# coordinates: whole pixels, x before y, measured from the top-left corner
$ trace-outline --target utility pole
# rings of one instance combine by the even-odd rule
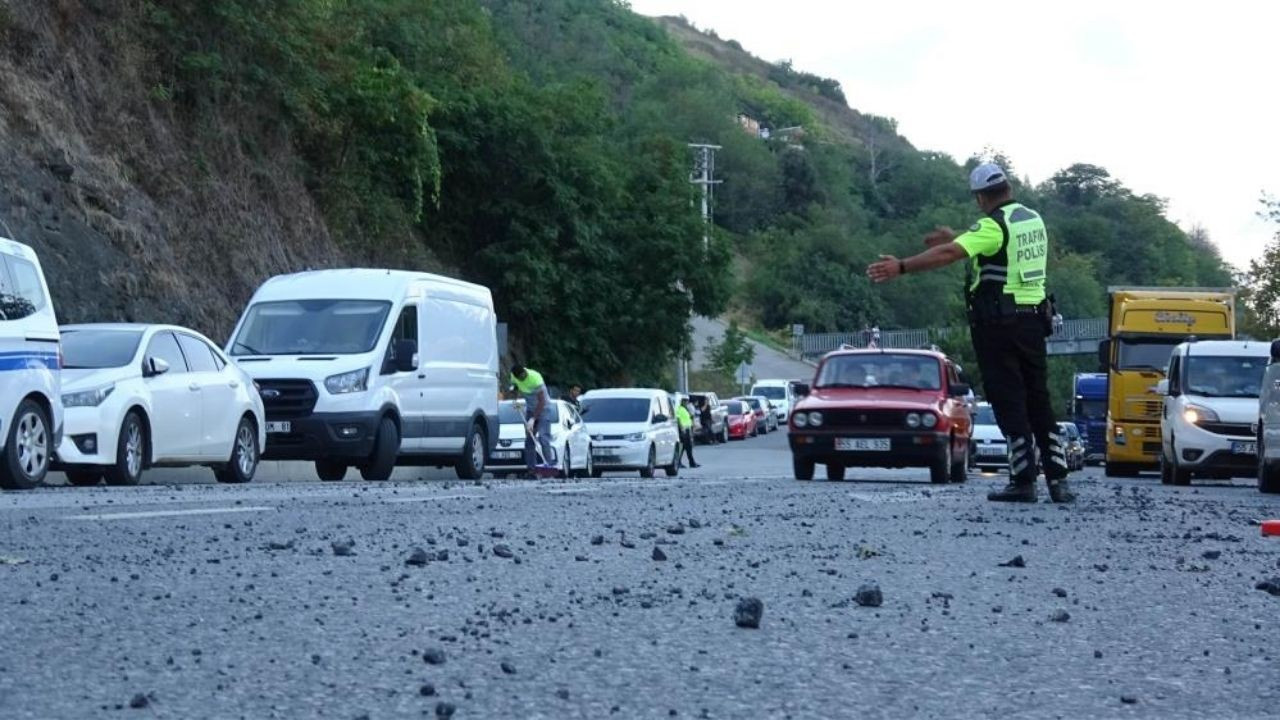
[[[715,154],[722,146],[690,142],[689,146],[693,153],[693,170],[690,176],[690,182],[701,187],[701,211],[703,223],[704,252],[709,250],[709,246],[714,196],[714,186],[723,182],[715,179]],[[689,393],[688,351],[681,353],[677,360],[676,377],[677,392]]]

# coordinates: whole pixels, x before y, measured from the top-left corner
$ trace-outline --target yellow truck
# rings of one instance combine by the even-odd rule
[[[1141,470],[1158,470],[1161,447],[1162,397],[1155,393],[1156,384],[1165,377],[1173,347],[1189,339],[1235,339],[1235,291],[1230,289],[1188,288],[1148,288],[1110,288],[1109,338],[1100,344],[1099,357],[1103,372],[1108,373],[1108,400],[1105,460],[1107,477],[1135,477]]]

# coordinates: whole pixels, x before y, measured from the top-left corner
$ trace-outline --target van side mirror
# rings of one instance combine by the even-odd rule
[[[949,397],[958,398],[966,397],[969,393],[971,389],[969,385],[964,383],[952,383],[949,388]]]
[[[168,362],[161,358],[153,356],[149,356],[144,360],[143,377],[156,377],[169,372],[170,366]]]
[[[1166,396],[1170,395],[1169,379],[1162,379],[1155,385],[1154,391],[1157,395]]]
[[[660,413],[653,416],[653,424],[660,424],[665,423],[669,421],[668,417]]]
[[[1270,359],[1272,363],[1280,363],[1280,340],[1276,340],[1272,342],[1270,349]]]
[[[796,383],[794,387],[794,392],[797,397],[807,397],[810,393],[811,389],[809,385],[804,383]]]
[[[419,368],[419,360],[417,354],[418,349],[417,344],[414,340],[406,339],[396,340],[393,346],[394,362],[394,367],[397,372],[411,372]]]
[[[1098,357],[1100,372],[1108,373],[1111,368],[1111,340],[1107,339],[1100,342],[1098,352]]]

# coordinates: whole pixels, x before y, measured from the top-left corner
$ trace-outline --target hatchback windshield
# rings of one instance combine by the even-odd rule
[[[1186,392],[1190,394],[1211,397],[1256,398],[1260,395],[1262,381],[1268,359],[1259,357],[1221,357],[1193,356],[1187,358],[1185,374]]]
[[[752,394],[774,400],[784,400],[787,396],[784,388],[780,386],[756,386],[753,390]]]
[[[521,410],[517,409],[516,405],[514,401],[504,401],[499,404],[499,418],[500,424],[520,424],[525,420]],[[556,423],[560,421],[558,405],[551,403],[547,410],[551,422]]]
[[[733,415],[743,415],[749,412],[743,402],[737,401],[730,401],[725,403],[728,414]]]
[[[993,426],[997,424],[992,407],[985,405],[981,405],[973,412],[973,423],[976,425],[991,425]]]
[[[753,410],[757,411],[761,411],[763,407],[759,399],[751,398],[744,398],[742,402],[743,402],[750,406]]]
[[[251,307],[239,333],[230,348],[231,355],[280,355],[359,354],[373,350],[381,333],[391,306],[389,302],[358,300],[295,300],[290,301],[258,303]]]
[[[83,329],[79,330],[64,331],[61,335],[62,350],[64,355],[64,369],[97,369],[123,367],[133,360],[143,333],[136,330],[107,330]]]
[[[597,423],[648,423],[650,418],[649,413],[652,403],[649,398],[589,398],[584,396],[581,400],[583,418],[588,424]]]
[[[938,361],[932,357],[919,355],[867,353],[863,354],[834,356],[825,361],[816,383],[817,388],[874,388],[879,387],[933,390],[941,389],[941,373]]]

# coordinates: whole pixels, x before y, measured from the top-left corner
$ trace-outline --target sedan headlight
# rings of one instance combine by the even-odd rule
[[[795,426],[799,428],[803,428],[808,426],[808,414],[803,412],[799,412],[794,414],[792,419]]]
[[[624,436],[623,440],[627,442],[640,442],[644,441],[646,437],[645,433],[640,432],[629,434]]]
[[[938,417],[932,413],[924,413],[921,417],[921,422],[924,427],[930,429],[935,427],[938,423]]]
[[[64,407],[95,407],[100,405],[114,390],[114,384],[112,384],[90,390],[64,394],[61,399]]]
[[[366,391],[369,372],[369,368],[362,369],[328,377],[325,381],[326,390],[331,394],[335,395],[361,392]]]
[[[919,413],[908,413],[905,419],[907,427],[912,429],[919,428],[921,424],[921,419]]]
[[[808,422],[810,427],[820,427],[824,421],[824,417],[822,413],[817,411],[814,411],[809,414]]]
[[[1196,405],[1189,405],[1184,409],[1183,417],[1187,422],[1192,424],[1211,423],[1219,422],[1219,418],[1216,412],[1209,408]]]

